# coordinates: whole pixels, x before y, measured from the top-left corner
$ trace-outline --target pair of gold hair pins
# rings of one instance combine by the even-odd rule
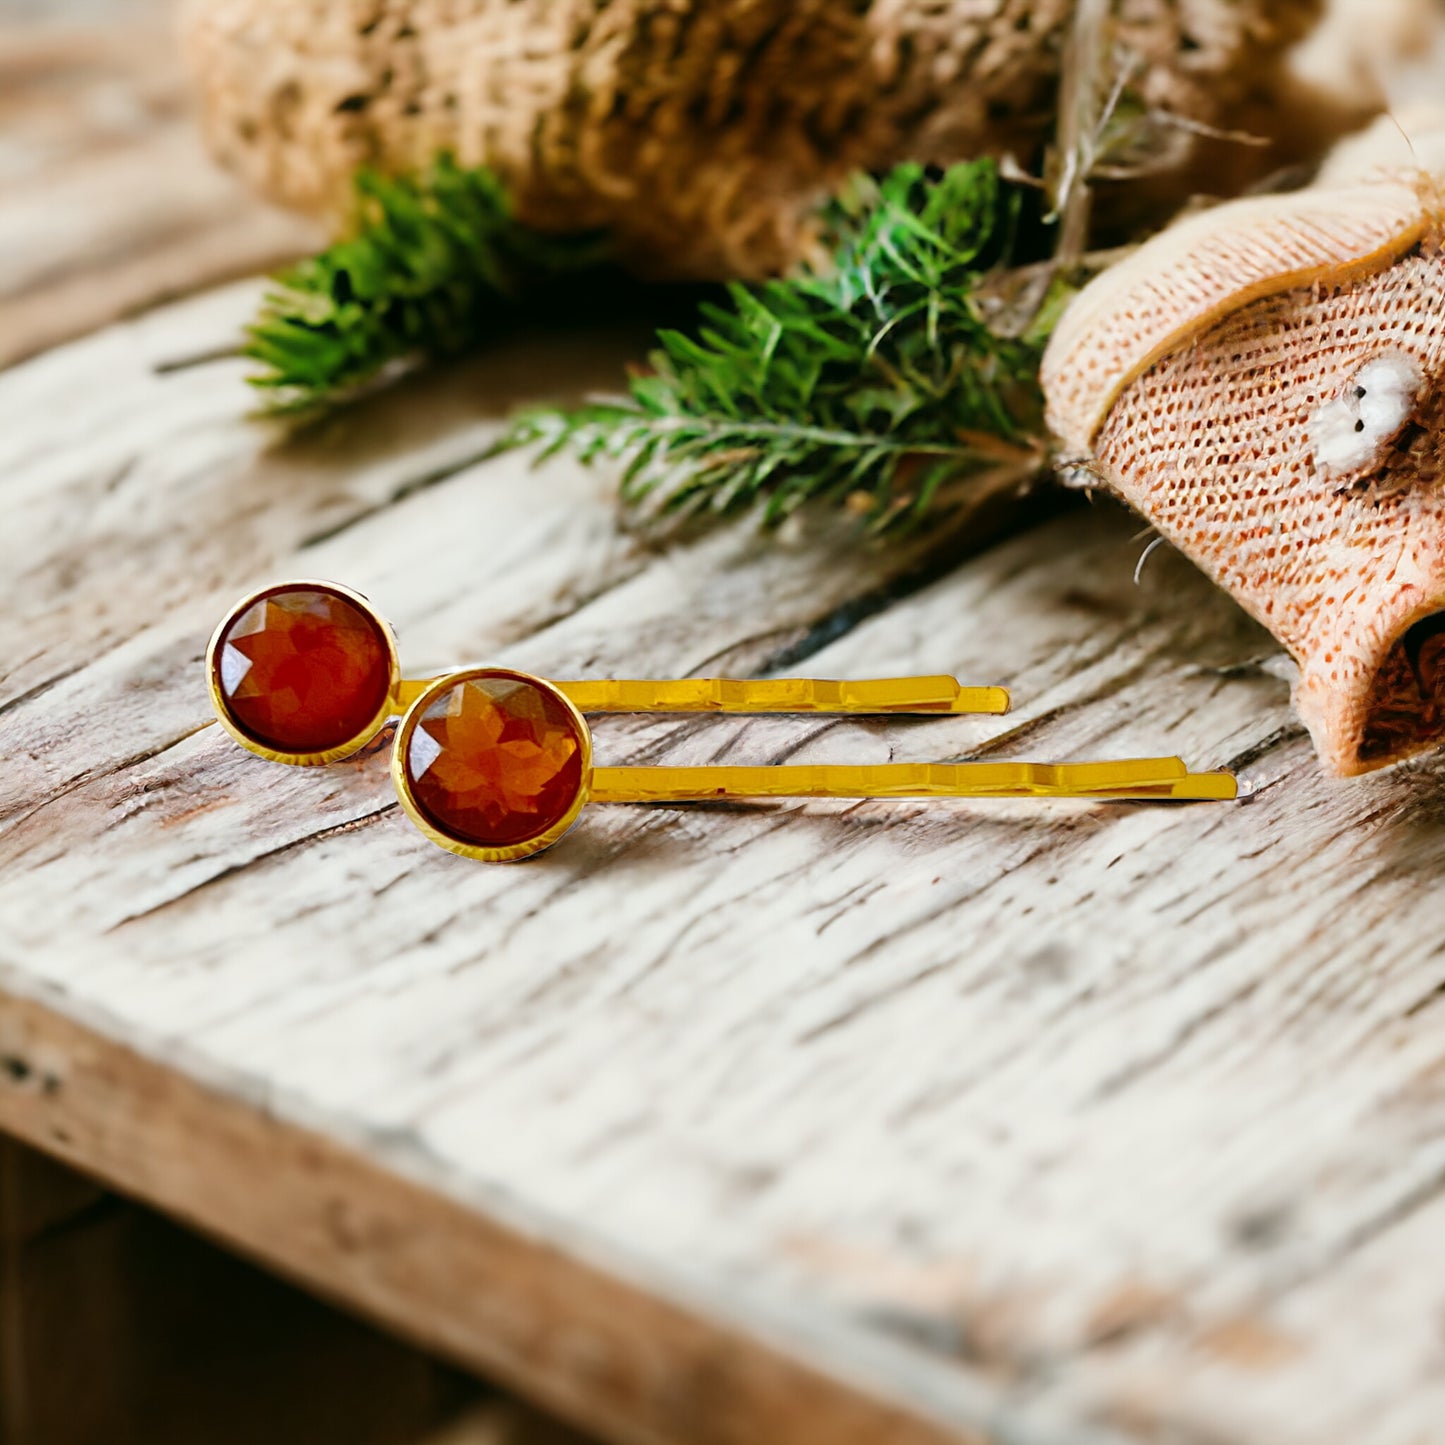
[[[810,679],[547,680],[506,667],[472,666],[425,679],[402,678],[393,631],[365,597],[333,582],[285,582],[250,594],[230,609],[211,639],[206,658],[210,693],[220,723],[239,744],[263,758],[292,765],[328,764],[358,751],[399,716],[390,766],[404,811],[428,838],[454,853],[486,861],[510,861],[536,854],[562,837],[588,802],[676,803],[717,799],[808,798],[1026,798],[1221,800],[1236,797],[1235,779],[1226,772],[1192,773],[1175,757],[1061,764],[1009,761],[827,765],[593,767],[588,713],[741,713],[907,715],[1002,714],[1010,699],[1003,687],[966,687],[945,675],[849,681]]]

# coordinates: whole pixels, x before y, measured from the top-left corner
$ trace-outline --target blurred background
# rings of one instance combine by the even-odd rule
[[[321,230],[257,201],[208,158],[194,123],[175,34],[175,12],[168,0],[0,0],[0,366],[6,366],[117,318],[229,278],[268,269],[318,243]]]

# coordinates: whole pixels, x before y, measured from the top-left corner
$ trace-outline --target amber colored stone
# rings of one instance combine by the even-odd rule
[[[462,842],[485,847],[507,847],[540,838],[569,812],[583,785],[584,735],[577,719],[554,694],[524,677],[502,672],[484,672],[456,682],[426,708],[410,737],[405,764],[413,798],[420,811],[443,833]]]
[[[352,741],[373,722],[390,692],[391,662],[386,633],[376,619],[344,595],[315,587],[272,592],[241,613],[224,632],[215,656],[216,677],[232,720],[244,735],[278,752],[301,754],[327,751]]]

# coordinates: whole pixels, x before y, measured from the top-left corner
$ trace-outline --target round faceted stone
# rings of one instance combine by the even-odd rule
[[[231,720],[249,739],[278,752],[296,754],[324,752],[352,742],[372,724],[388,698],[391,684],[391,654],[383,624],[345,595],[322,588],[298,588],[273,591],[236,616],[221,636],[214,660],[218,684]]]
[[[500,671],[470,675],[445,690],[424,710],[407,742],[405,768],[415,806],[438,830],[461,843],[499,849],[534,841],[566,817],[582,790],[585,736],[578,719],[553,692],[522,676]]]

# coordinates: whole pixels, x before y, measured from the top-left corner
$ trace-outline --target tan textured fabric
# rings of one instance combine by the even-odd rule
[[[210,141],[219,155],[268,195],[295,208],[336,216],[345,208],[350,175],[362,162],[397,171],[417,167],[446,147],[467,163],[490,162],[510,181],[524,217],[543,227],[611,226],[636,269],[649,274],[734,277],[774,272],[806,250],[808,211],[843,173],[911,159],[942,162],[1012,149],[1028,153],[1051,125],[1061,42],[1070,0],[183,0],[182,27]],[[1269,89],[1282,49],[1313,23],[1320,0],[1120,0],[1121,41],[1144,61],[1138,84],[1147,101],[1198,122],[1220,120]]]
[[[1404,255],[1367,275],[1345,274],[1247,302],[1205,330],[1179,336],[1173,349],[1124,388],[1094,441],[1092,466],[1101,477],[1274,632],[1302,665],[1295,700],[1328,769],[1341,775],[1365,771],[1445,741],[1445,501],[1440,440],[1445,421],[1445,261],[1439,217],[1431,213],[1425,236]]]
[[[1360,183],[1334,190],[1247,199],[1180,221],[1146,243],[1130,260],[1103,273],[1069,307],[1057,328],[1042,367],[1051,429],[1070,451],[1086,454],[1120,391],[1160,356],[1178,344],[1181,332],[1197,331],[1255,298],[1354,270],[1366,275],[1402,254],[1420,238],[1425,222],[1417,185],[1405,181]]]

